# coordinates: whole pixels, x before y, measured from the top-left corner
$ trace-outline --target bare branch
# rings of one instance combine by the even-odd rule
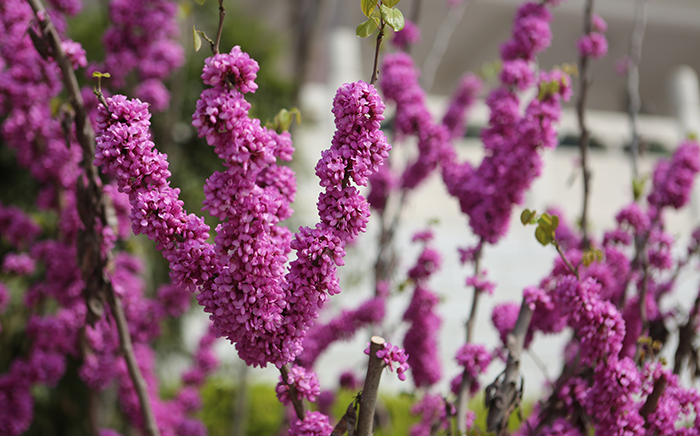
[[[370,343],[369,358],[367,373],[363,390],[360,399],[360,406],[357,433],[358,436],[371,436],[373,433],[373,426],[376,403],[381,375],[385,365],[383,359],[377,357],[377,352],[384,347],[385,341],[382,337],[372,335]]]
[[[306,413],[305,406],[303,400],[299,397],[298,392],[294,383],[288,383],[289,369],[289,365],[285,363],[280,369],[281,374],[284,382],[288,386],[289,390],[289,397],[291,400],[296,414],[298,419],[302,420],[306,417]]]
[[[518,388],[518,383],[520,376],[520,363],[523,352],[525,339],[533,313],[526,301],[523,299],[516,324],[512,332],[508,334],[507,339],[508,358],[504,373],[495,380],[492,384],[487,387],[486,396],[488,403],[487,430],[500,435],[507,431],[507,424],[510,416],[519,402],[522,394]]]
[[[585,111],[588,89],[590,82],[590,77],[588,69],[590,58],[587,56],[581,55],[579,59],[579,90],[577,104],[577,115],[579,127],[581,133],[579,145],[581,154],[581,166],[583,174],[583,202],[581,220],[582,238],[583,250],[590,248],[590,243],[588,235],[588,216],[590,189],[590,181],[591,173],[588,167],[588,153],[590,138],[590,133],[587,127],[585,117]],[[584,19],[584,34],[591,34],[591,23],[594,0],[586,0]]]

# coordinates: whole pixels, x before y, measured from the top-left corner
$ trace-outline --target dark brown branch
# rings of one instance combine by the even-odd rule
[[[486,401],[489,408],[487,418],[487,430],[502,436],[507,429],[507,424],[510,416],[520,401],[522,393],[518,387],[520,375],[520,364],[523,352],[525,339],[532,317],[533,311],[524,299],[523,300],[516,324],[512,332],[508,334],[507,341],[508,357],[504,373],[488,386],[486,392]]]
[[[683,366],[684,361],[688,359],[694,351],[693,346],[694,339],[696,335],[696,329],[698,321],[698,315],[700,312],[700,292],[695,300],[693,307],[686,323],[679,327],[678,333],[679,341],[674,358],[674,374],[679,375]]]
[[[373,433],[373,426],[378,390],[382,372],[385,365],[383,359],[377,357],[376,353],[384,347],[385,341],[382,337],[376,336],[372,336],[370,343],[369,358],[367,373],[360,399],[360,405],[357,432],[357,436],[371,436]]]
[[[219,0],[219,20],[217,32],[216,36],[215,41],[212,47],[212,51],[215,55],[220,53],[220,42],[222,34],[223,29],[223,25],[226,13],[223,3],[223,0]]]
[[[579,91],[577,103],[577,115],[579,127],[581,133],[579,145],[581,153],[581,165],[583,176],[583,202],[581,218],[582,240],[583,250],[590,248],[590,241],[588,235],[588,219],[590,188],[590,179],[591,175],[588,165],[588,154],[590,138],[590,133],[587,127],[585,117],[585,112],[588,89],[590,84],[590,80],[588,68],[590,60],[588,56],[581,55],[579,59]],[[591,23],[594,0],[587,0],[586,3],[584,17],[584,34],[588,35],[592,32],[592,27]]]
[[[668,381],[664,373],[663,372],[661,376],[654,384],[653,389],[646,401],[640,410],[640,415],[644,418],[645,422],[644,427],[648,429],[650,424],[647,420],[649,414],[656,410],[661,397],[667,385]]]
[[[120,340],[121,347],[134,388],[138,396],[144,418],[144,423],[147,434],[155,436],[160,434],[157,426],[148,395],[148,389],[137,362],[133,348],[126,318],[121,300],[112,291],[108,295],[108,301],[115,319]]]
[[[374,57],[373,70],[370,82],[370,85],[374,85],[378,79],[379,73],[378,65],[379,57],[380,50],[384,35],[385,24],[382,18],[380,18],[380,23],[379,32],[376,39],[376,44]]]
[[[121,347],[135,388],[139,399],[147,433],[151,436],[160,436],[158,430],[144,380],[138,367],[131,343],[127,321],[121,304],[105,274],[107,260],[100,255],[100,248],[102,244],[101,234],[96,231],[96,219],[107,225],[105,208],[96,168],[92,164],[95,152],[95,135],[89,120],[72,65],[61,45],[61,39],[49,16],[40,0],[27,0],[37,18],[43,37],[51,48],[52,55],[61,70],[63,82],[71,105],[75,113],[76,139],[82,149],[86,183],[79,177],[78,190],[78,212],[85,229],[79,233],[77,245],[80,266],[85,285],[85,295],[88,312],[87,322],[94,322],[102,316],[103,301],[105,297],[112,308],[119,333]]]
[[[294,383],[288,383],[289,370],[289,366],[290,365],[286,364],[280,368],[280,370],[284,383],[287,384],[289,391],[289,397],[291,400],[296,414],[298,419],[303,420],[306,416],[306,412],[304,403],[303,399],[299,398],[298,392]]]

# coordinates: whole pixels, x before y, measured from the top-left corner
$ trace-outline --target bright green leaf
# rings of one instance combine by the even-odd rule
[[[357,37],[365,38],[371,35],[378,27],[374,20],[371,18],[359,25],[356,30]]]
[[[111,77],[110,73],[104,73],[97,71],[96,71],[92,73],[92,77],[96,77],[103,78],[101,77],[107,78]]]
[[[198,33],[194,25],[193,28],[193,36],[194,46],[195,52],[197,52],[201,49],[202,43],[201,38]]]
[[[376,7],[378,3],[378,0],[361,0],[361,8],[364,14],[369,18]]]
[[[524,226],[530,224],[532,219],[536,212],[534,211],[530,211],[529,209],[525,209],[521,214],[520,219],[521,221]]]
[[[536,239],[540,242],[540,244],[544,246],[548,245],[551,241],[551,239],[543,228],[542,226],[538,226],[535,232]]]
[[[380,7],[382,17],[387,24],[395,31],[399,31],[402,30],[405,24],[404,16],[399,9],[386,7],[383,3]]]
[[[401,0],[383,0],[382,3],[384,5],[391,8],[397,5],[400,1]]]
[[[538,222],[540,226],[544,226],[548,228],[552,225],[552,217],[551,215],[547,213],[543,213],[541,217],[539,218]]]
[[[558,216],[554,215],[552,215],[551,218],[551,231],[553,232],[557,229],[559,224],[559,220]]]
[[[204,4],[206,0],[193,0],[200,5],[203,5]]]

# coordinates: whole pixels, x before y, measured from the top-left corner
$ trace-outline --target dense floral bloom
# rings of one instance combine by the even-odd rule
[[[179,33],[176,17],[177,13],[177,4],[167,0],[112,0],[109,5],[110,16],[112,24],[104,33],[105,58],[102,65],[93,66],[93,70],[108,71],[111,76],[108,84],[118,88],[126,85],[126,78],[132,71],[136,71],[141,82],[151,79],[162,81],[183,64],[184,60],[183,48],[177,40]],[[158,110],[165,108],[169,99],[169,92],[161,86],[156,93],[153,84],[147,89],[142,88],[138,94]]]
[[[33,273],[36,267],[34,259],[26,253],[17,254],[15,253],[8,253],[3,260],[2,270],[5,272],[21,275],[28,275]]]
[[[463,366],[467,374],[472,380],[476,380],[479,374],[483,373],[487,368],[491,361],[491,356],[483,345],[467,343],[460,348],[457,352],[455,358],[457,362],[460,366]]]
[[[586,364],[594,364],[602,359],[611,359],[617,357],[621,350],[626,331],[624,322],[621,315],[612,303],[600,299],[601,286],[590,278],[579,283],[574,277],[569,276],[560,281],[555,292],[555,300],[568,316],[568,324],[575,329],[581,344],[581,363]]]
[[[694,177],[700,170],[700,147],[695,140],[687,140],[678,147],[670,161],[662,161],[658,163],[654,171],[653,180],[653,187],[648,199],[650,206],[657,210],[669,206],[677,209],[686,204],[689,199]]]
[[[507,231],[513,206],[522,202],[525,191],[541,171],[542,161],[537,148],[554,148],[557,143],[553,123],[558,120],[561,109],[560,100],[568,98],[570,91],[570,80],[558,71],[541,75],[539,83],[542,89],[555,82],[557,91],[553,93],[545,92],[530,102],[523,117],[519,115],[518,98],[505,84],[492,92],[487,101],[491,111],[490,127],[482,132],[482,139],[489,152],[476,169],[467,162],[458,164],[455,151],[442,162],[443,178],[450,194],[458,198],[463,212],[469,216],[471,229],[486,242],[496,243]]]
[[[218,54],[212,57],[206,59],[204,68],[201,76],[205,84],[213,87],[224,85],[226,81],[241,93],[255,92],[258,87],[255,81],[259,67],[257,62],[251,58],[247,53],[241,51],[240,46],[234,46],[229,54]]]
[[[306,417],[302,420],[297,419],[292,421],[287,435],[290,436],[329,436],[333,430],[333,428],[330,424],[329,417],[319,412],[307,412]]]
[[[360,385],[360,381],[357,379],[352,371],[346,371],[341,374],[339,381],[339,384],[342,388],[350,390],[356,390]]]
[[[278,399],[285,405],[291,404],[291,399],[289,395],[289,385],[293,385],[298,393],[298,398],[301,400],[305,399],[313,403],[321,392],[317,376],[314,372],[297,365],[293,365],[288,374],[287,381],[283,380],[282,375],[278,376],[280,380],[275,389]]]
[[[412,374],[415,385],[419,387],[428,387],[439,381],[441,377],[441,368],[437,341],[440,327],[442,322],[441,318],[436,312],[436,307],[440,299],[432,292],[421,285],[417,285],[409,306],[403,316],[404,320],[411,322],[411,325],[407,331],[403,343],[409,357],[408,362],[412,369]]]
[[[507,336],[513,329],[516,323],[520,308],[520,306],[516,303],[503,303],[494,307],[491,319],[494,326],[499,333],[499,336],[504,347],[507,343]]]
[[[593,32],[579,38],[577,42],[577,46],[579,53],[582,57],[589,57],[593,59],[600,59],[606,56],[608,51],[608,45],[607,40],[603,34],[598,32]]]
[[[619,360],[611,358],[609,362],[596,368],[593,384],[587,394],[584,406],[587,414],[591,416],[595,422],[596,433],[605,436],[638,435],[645,435],[644,420],[639,413],[640,404],[635,399],[641,389],[641,381],[639,372],[632,359],[626,358]]]

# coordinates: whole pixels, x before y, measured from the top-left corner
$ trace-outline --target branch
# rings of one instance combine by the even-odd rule
[[[639,141],[638,124],[638,116],[641,106],[641,101],[639,91],[639,72],[638,67],[641,59],[642,47],[646,24],[646,12],[647,0],[637,0],[635,8],[635,18],[630,43],[629,62],[627,74],[627,90],[629,102],[629,107],[628,111],[632,132],[631,153],[633,176],[636,180],[638,176]]]
[[[581,132],[580,140],[579,144],[581,153],[581,164],[583,175],[583,202],[581,219],[582,239],[583,250],[587,250],[590,246],[590,241],[588,237],[588,216],[591,172],[588,167],[588,151],[590,139],[590,133],[586,125],[585,112],[588,88],[590,84],[590,80],[588,68],[590,57],[582,55],[579,59],[579,94],[577,102],[577,112],[579,128]],[[591,20],[594,0],[586,0],[584,19],[584,34],[591,34]]]
[[[223,0],[219,0],[219,20],[217,32],[215,41],[212,47],[212,51],[214,55],[219,54],[219,50],[220,42],[222,34],[224,20],[226,13],[225,9],[223,5]]]
[[[467,421],[466,423],[470,387],[471,389],[471,381],[465,367],[457,398],[457,426],[458,434],[465,435],[467,431]],[[473,297],[472,304],[469,317],[466,324],[466,342],[471,343],[473,339],[474,331],[476,320],[478,303],[482,292],[481,289],[475,287]],[[480,265],[482,254],[483,240],[480,240],[477,250],[474,255],[474,260],[475,264],[474,271],[475,276],[478,277],[480,273]]]
[[[487,431],[494,432],[499,435],[506,431],[509,417],[520,401],[522,393],[518,388],[519,373],[521,358],[523,353],[525,338],[533,315],[533,311],[523,297],[523,299],[517,321],[513,331],[507,335],[507,348],[509,353],[502,381],[500,376],[490,385],[486,389],[486,401],[489,408],[487,418]]]
[[[381,375],[383,369],[385,365],[383,359],[377,357],[377,352],[384,347],[385,341],[382,337],[376,336],[372,336],[370,341],[369,360],[367,372],[364,387],[361,394],[357,433],[357,436],[371,436],[373,433],[373,426],[376,403]]]
[[[112,310],[117,326],[122,352],[124,356],[131,379],[140,402],[145,425],[146,433],[152,436],[156,436],[160,435],[150,402],[148,395],[147,385],[138,365],[133,348],[129,331],[128,325],[121,300],[111,291],[108,295],[108,301]]]
[[[643,406],[641,408],[639,414],[644,418],[645,422],[644,426],[647,430],[649,427],[649,423],[647,420],[649,414],[656,410],[661,397],[667,385],[668,381],[665,375],[663,372],[661,376],[654,384],[653,389]]]
[[[378,67],[378,63],[380,48],[383,40],[385,24],[382,18],[380,16],[380,23],[379,32],[377,36],[376,43],[373,70],[370,82],[370,85],[374,85],[378,78],[379,72]]]
[[[693,307],[686,323],[681,326],[678,331],[679,340],[676,352],[674,356],[674,374],[679,375],[681,371],[684,361],[694,352],[693,348],[693,344],[696,333],[697,321],[698,314],[700,311],[700,292],[695,300]]]
[[[147,433],[151,436],[160,436],[143,378],[136,362],[126,320],[121,302],[115,294],[111,284],[104,274],[106,261],[100,254],[102,238],[95,228],[95,221],[99,219],[103,224],[107,225],[104,203],[96,169],[91,163],[95,154],[95,135],[89,120],[72,65],[61,45],[61,40],[44,7],[41,0],[27,0],[35,14],[41,28],[43,38],[49,43],[53,56],[61,71],[64,85],[75,114],[76,138],[83,152],[83,163],[87,185],[79,182],[77,187],[78,203],[78,212],[85,229],[79,233],[77,244],[79,263],[85,284],[86,303],[88,311],[87,320],[94,321],[102,316],[102,307],[105,297],[112,308],[119,332],[120,342],[133,384],[139,398]]]
[[[570,271],[575,275],[578,280],[579,278],[579,273],[577,268],[573,266],[566,256],[564,252],[562,251],[560,246],[558,242],[555,240],[551,243],[554,245],[562,260]]]
[[[280,369],[281,374],[284,382],[288,387],[289,391],[289,398],[291,399],[296,415],[298,419],[302,420],[306,417],[306,413],[305,406],[303,400],[299,398],[298,392],[294,383],[288,383],[289,368],[289,364],[284,364]]]

